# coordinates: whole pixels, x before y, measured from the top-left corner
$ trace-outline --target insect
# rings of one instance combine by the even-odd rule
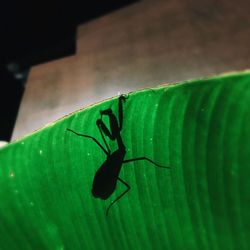
[[[171,168],[166,166],[162,166],[156,163],[150,159],[146,157],[141,157],[130,159],[125,159],[126,152],[126,148],[123,141],[121,136],[121,132],[123,127],[123,104],[128,97],[124,95],[120,95],[118,101],[118,119],[110,108],[100,111],[101,118],[96,121],[96,124],[100,132],[103,141],[105,145],[105,147],[95,138],[89,135],[79,133],[67,128],[67,130],[75,134],[75,135],[92,139],[100,148],[106,155],[106,160],[102,164],[95,174],[92,186],[92,194],[95,198],[99,198],[105,200],[109,198],[112,195],[116,188],[118,181],[124,185],[125,185],[126,189],[123,193],[120,194],[117,198],[112,201],[106,210],[106,216],[108,216],[109,211],[113,204],[123,197],[131,188],[128,183],[127,183],[122,179],[119,176],[123,164],[132,162],[136,161],[145,160],[157,167],[164,168]],[[105,137],[107,137],[114,142],[116,139],[118,149],[112,153],[108,145]],[[102,121],[103,116],[107,116],[109,121],[110,126],[110,130],[108,129],[103,120]]]

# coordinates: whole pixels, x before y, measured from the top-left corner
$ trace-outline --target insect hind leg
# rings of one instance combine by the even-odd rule
[[[131,188],[128,183],[125,182],[125,181],[118,177],[118,180],[128,188],[113,201],[111,202],[106,211],[106,216],[108,216],[109,211],[112,205],[122,198]]]

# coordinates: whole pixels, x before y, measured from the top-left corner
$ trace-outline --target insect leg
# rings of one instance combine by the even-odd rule
[[[110,155],[110,154],[100,143],[99,141],[98,143],[98,140],[91,136],[83,134],[78,133],[68,128],[67,129],[67,130],[79,136],[89,138],[93,140],[104,152],[106,155]]]
[[[104,131],[105,134],[109,133],[108,129],[107,128],[101,119],[98,119],[96,123],[97,125],[103,140],[110,155],[110,151],[111,152],[109,147],[103,134]]]
[[[113,201],[111,203],[108,207],[106,211],[106,216],[108,216],[109,211],[112,205],[124,196],[131,188],[125,181],[118,177],[118,180],[124,184],[127,188],[122,194],[121,194]]]
[[[101,119],[98,119],[97,122],[96,122],[99,129],[101,133],[103,138],[104,138],[103,133],[107,136],[112,140],[114,140],[115,137],[114,137],[104,123]]]
[[[119,100],[118,106],[119,112],[119,128],[120,132],[122,130],[123,120],[123,111],[122,102],[126,102],[125,101],[128,97],[124,95],[120,95]]]
[[[145,160],[153,164],[158,167],[162,168],[166,168],[170,169],[170,167],[166,166],[162,166],[156,163],[150,159],[146,157],[139,157],[137,158],[125,160],[124,159],[123,163],[127,163],[135,161],[144,160]]]

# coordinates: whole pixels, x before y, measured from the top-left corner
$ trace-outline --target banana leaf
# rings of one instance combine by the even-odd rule
[[[231,73],[173,84],[168,84],[133,92],[121,97],[115,97],[77,111],[3,147],[0,151],[0,249],[51,249],[55,250],[72,249],[193,249],[228,249],[250,249],[250,75],[250,71]]]

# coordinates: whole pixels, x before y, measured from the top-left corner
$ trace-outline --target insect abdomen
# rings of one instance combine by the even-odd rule
[[[120,151],[122,150],[117,150],[107,158],[107,159],[99,169],[96,173],[94,179],[93,183],[92,192],[93,196],[97,198],[106,199],[114,192],[122,165],[125,153],[126,152]]]

